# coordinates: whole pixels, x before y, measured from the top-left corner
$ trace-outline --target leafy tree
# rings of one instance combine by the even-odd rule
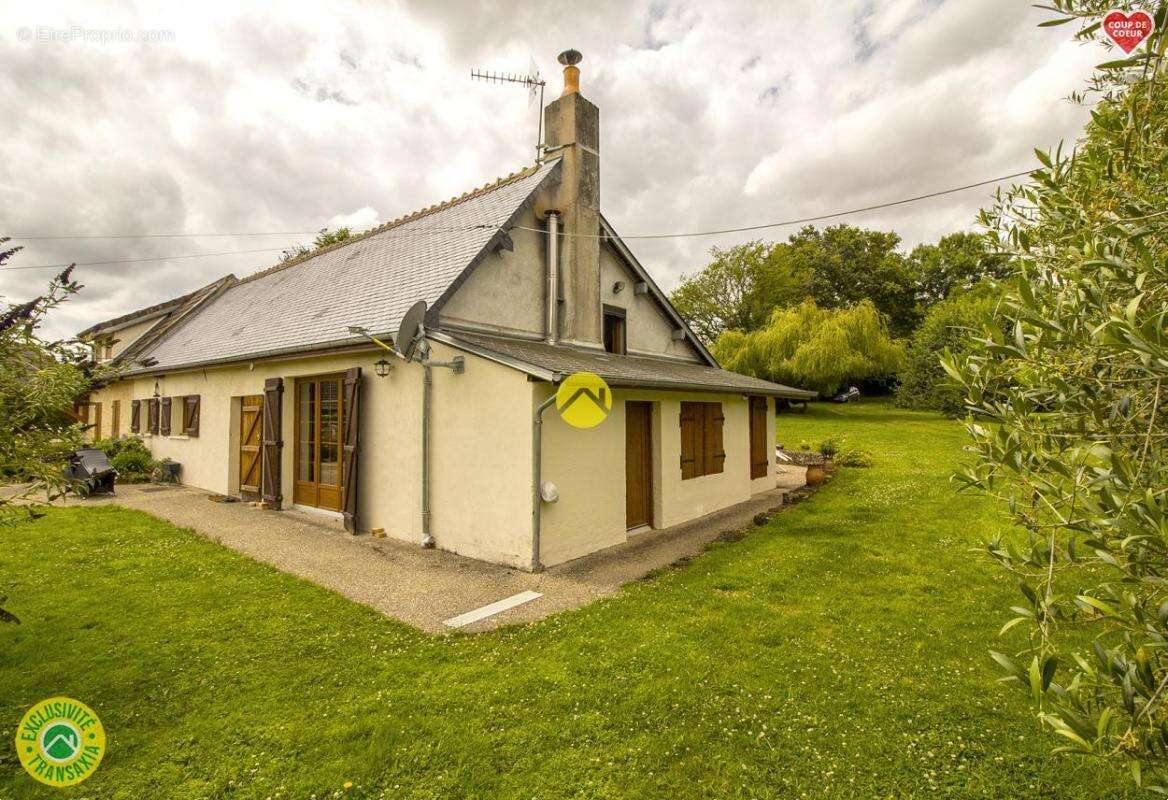
[[[26,302],[8,305],[0,315],[0,476],[6,481],[20,481],[24,485],[12,493],[0,495],[0,525],[9,525],[22,517],[39,517],[38,503],[59,496],[68,485],[62,469],[75,449],[83,444],[83,428],[69,412],[77,401],[90,390],[93,378],[88,361],[89,349],[78,341],[45,341],[37,332],[46,314],[81,288],[72,278],[72,266],[51,281],[47,293]],[[9,239],[0,238],[0,270],[21,248],[3,248]],[[0,620],[13,622],[18,620],[0,607]]]
[[[902,355],[899,345],[891,338],[883,318],[870,301],[863,301],[848,309],[822,309],[813,300],[806,300],[798,306],[788,309],[776,309],[767,325],[754,332],[727,331],[715,343],[713,352],[718,361],[727,369],[829,394],[834,392],[845,382],[890,376],[898,370]]]
[[[715,247],[711,249],[712,262],[692,276],[682,276],[681,285],[671,293],[671,301],[703,341],[711,344],[726,330],[752,331],[765,323],[774,307],[795,304],[809,294],[808,276],[794,269],[784,245],[755,241],[725,249]]]
[[[901,239],[895,232],[875,231],[842,224],[821,230],[809,225],[789,238],[788,244],[794,271],[810,275],[810,296],[821,308],[845,308],[866,300],[885,316],[892,333],[897,336],[907,335],[919,323],[920,313],[917,305],[918,279],[911,263],[897,250]]]
[[[992,316],[998,301],[998,292],[989,282],[982,282],[967,292],[960,292],[930,307],[923,321],[910,337],[895,393],[896,405],[919,410],[937,410],[949,416],[959,416],[965,413],[964,392],[944,371],[940,358],[945,354],[967,355],[976,345],[972,337],[981,331]]]
[[[1012,682],[1034,699],[1042,722],[1061,737],[1065,751],[1128,759],[1137,782],[1164,793],[1168,751],[1168,269],[1168,92],[1165,88],[1166,4],[1137,2],[1156,19],[1155,32],[1145,49],[1100,66],[1082,99],[1098,98],[1084,137],[1073,155],[1038,153],[1042,166],[1029,183],[1004,193],[981,217],[1017,270],[1001,303],[1007,332],[990,326],[972,354],[946,361],[975,416],[968,426],[977,460],[958,476],[958,483],[1002,497],[1025,535],[988,542],[988,554],[1020,579],[1021,599],[1005,629],[1025,630],[1026,642],[994,656]],[[1112,4],[1103,0],[1054,0],[1055,24],[1078,22],[1080,40],[1099,38],[1100,20]]]
[[[956,290],[968,291],[984,279],[999,280],[1009,275],[1010,265],[1005,255],[991,250],[989,239],[982,233],[960,232],[942,237],[936,244],[922,244],[914,248],[908,257],[910,272],[916,275],[919,283],[918,299],[925,307],[942,301]]]

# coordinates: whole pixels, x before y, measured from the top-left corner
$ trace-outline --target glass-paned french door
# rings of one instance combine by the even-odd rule
[[[296,439],[295,448],[296,466],[295,503],[339,511],[342,503],[342,444],[340,440],[344,410],[341,374],[296,379],[295,423]]]

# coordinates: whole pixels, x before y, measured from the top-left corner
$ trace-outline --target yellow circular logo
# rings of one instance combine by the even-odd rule
[[[574,427],[585,429],[596,426],[606,419],[612,406],[612,392],[603,379],[591,372],[577,372],[568,376],[561,384],[556,394],[556,406],[563,420]]]
[[[79,701],[66,697],[55,697],[37,703],[24,716],[17,730],[15,742],[20,762],[33,778],[50,786],[61,787],[77,784],[89,777],[100,763],[105,751],[106,741],[104,728],[94,711]]]

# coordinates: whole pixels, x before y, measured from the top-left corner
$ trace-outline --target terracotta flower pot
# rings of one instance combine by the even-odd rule
[[[815,487],[822,485],[825,482],[827,474],[823,465],[815,464],[807,467],[805,480],[808,485]]]

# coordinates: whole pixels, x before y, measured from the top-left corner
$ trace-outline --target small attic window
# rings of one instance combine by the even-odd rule
[[[626,314],[625,309],[605,305],[604,309],[603,326],[603,337],[604,349],[609,353],[621,355],[627,353]]]

